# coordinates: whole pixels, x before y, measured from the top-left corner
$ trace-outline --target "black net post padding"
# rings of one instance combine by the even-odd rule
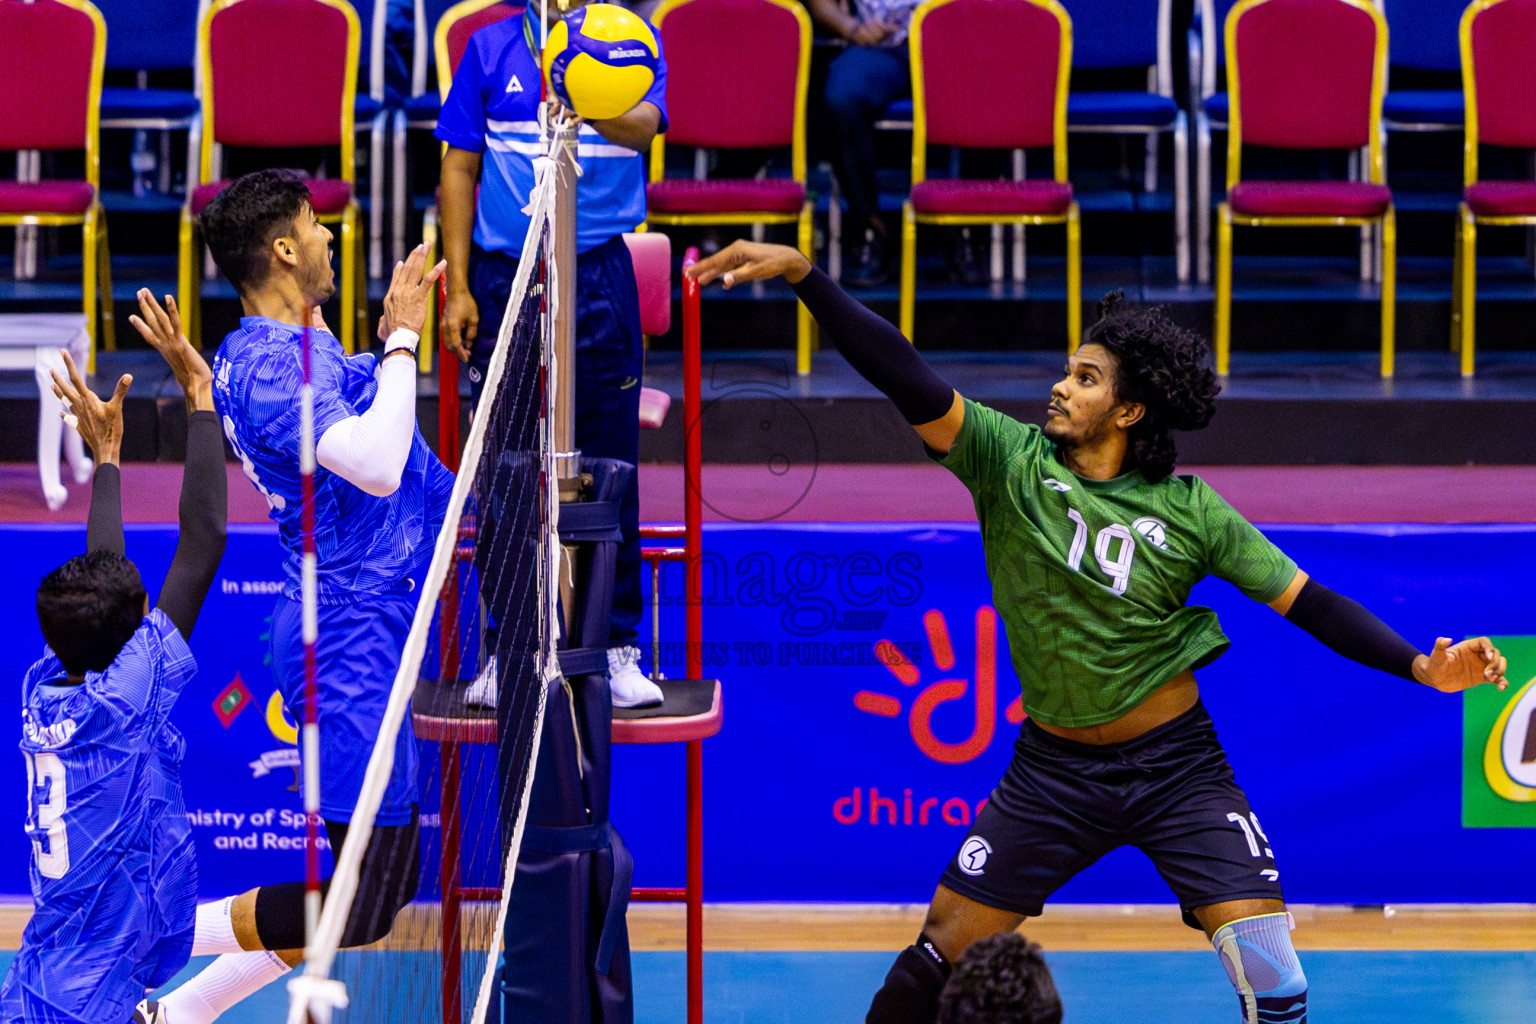
[[[633,873],[632,857],[609,820],[612,708],[604,653],[607,643],[620,539],[619,500],[636,469],[616,460],[586,459],[581,467],[593,477],[587,502],[561,507],[561,540],[581,546],[576,583],[578,620],[560,655],[566,670],[566,691],[551,695],[528,810],[528,822],[507,909],[502,1019],[631,1024],[633,1017],[629,947],[625,919]]]

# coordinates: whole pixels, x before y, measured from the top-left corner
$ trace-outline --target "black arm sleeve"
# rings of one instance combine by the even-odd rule
[[[125,555],[125,539],[121,503],[121,482],[119,466],[111,464],[98,464],[94,472],[90,507],[87,528],[88,552],[110,551],[120,555]]]
[[[185,639],[189,639],[204,600],[213,580],[225,547],[227,514],[227,480],[225,472],[223,439],[217,414],[211,411],[195,411],[189,417],[186,461],[179,509],[180,529],[178,544],[157,603]]]
[[[1336,593],[1309,577],[1285,616],[1335,652],[1365,666],[1413,681],[1412,666],[1420,651],[1357,601]]]
[[[954,389],[930,368],[899,330],[841,290],[825,273],[815,268],[793,288],[798,296],[852,367],[892,400],[907,422],[914,425],[931,422],[945,416],[954,402]]]

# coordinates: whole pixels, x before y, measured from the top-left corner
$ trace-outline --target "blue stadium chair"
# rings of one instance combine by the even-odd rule
[[[1068,132],[1143,136],[1147,142],[1143,189],[1149,193],[1157,190],[1158,166],[1157,139],[1164,134],[1173,135],[1175,182],[1175,244],[1178,279],[1183,282],[1189,279],[1190,261],[1188,234],[1188,119],[1174,98],[1171,51],[1173,34],[1171,0],[1061,0],[1073,22],[1073,67],[1088,69],[1146,68],[1149,87],[1145,90],[1080,91],[1074,86],[1067,99]]]
[[[1224,80],[1223,29],[1227,15],[1238,0],[1197,0],[1196,8],[1198,39],[1192,34],[1190,67],[1195,103],[1196,167],[1196,214],[1197,278],[1200,283],[1209,283],[1211,275],[1211,214],[1212,208],[1211,131],[1227,129],[1229,103]]]
[[[108,25],[107,71],[192,71],[196,27],[204,5],[200,0],[141,0],[131,4],[121,0],[104,0],[98,5]],[[103,90],[102,127],[107,127],[107,120],[134,120],[120,127],[158,128],[167,123],[183,128],[198,112],[198,102],[190,90],[108,87]]]
[[[206,0],[102,0],[97,5],[108,25],[106,70],[137,72],[138,87],[107,86],[102,89],[100,128],[164,132],[188,130],[188,162],[195,160],[200,107],[196,91],[147,87],[150,72],[192,72],[195,80],[194,59],[196,28],[206,7]],[[163,193],[170,192],[169,136],[161,135],[157,188]]]
[[[383,274],[384,211],[385,156],[389,114],[386,109],[384,77],[385,71],[384,51],[387,0],[352,0],[363,32],[363,44],[359,49],[358,84],[355,100],[354,124],[358,132],[367,131],[369,142],[369,222],[368,275],[377,278]]]
[[[1389,59],[1391,67],[1420,71],[1458,73],[1461,67],[1459,24],[1466,3],[1462,0],[1384,0],[1382,8],[1390,26]],[[1388,130],[1459,132],[1463,129],[1464,97],[1460,88],[1392,90],[1390,84],[1383,103],[1383,123]]]

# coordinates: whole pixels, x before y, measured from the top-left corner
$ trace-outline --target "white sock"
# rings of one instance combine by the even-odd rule
[[[292,969],[270,950],[224,954],[192,979],[176,989],[160,1001],[169,1024],[210,1024],[236,1003],[286,974]]]
[[[232,906],[235,896],[223,900],[202,904],[197,907],[192,956],[241,952],[242,948],[237,941],[232,924]]]

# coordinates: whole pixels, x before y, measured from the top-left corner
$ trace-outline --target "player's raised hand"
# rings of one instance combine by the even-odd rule
[[[1499,691],[1507,688],[1507,660],[1485,636],[1454,643],[1447,637],[1437,638],[1432,653],[1416,658],[1412,669],[1417,680],[1442,692],[1451,693],[1459,692],[1484,683],[1493,683]]]
[[[63,416],[79,433],[92,452],[97,464],[118,464],[123,426],[122,406],[133,379],[128,373],[121,376],[111,398],[104,402],[86,385],[76,365],[67,350],[61,350],[67,370],[67,381],[55,370],[49,370],[53,380],[53,392],[64,405]]]
[[[719,279],[726,290],[739,283],[782,276],[792,284],[800,282],[813,268],[811,263],[797,250],[787,246],[738,240],[715,254],[692,265],[686,272],[704,285]]]
[[[146,287],[138,291],[137,296],[142,316],[132,314],[128,320],[149,345],[163,356],[183,390],[189,412],[199,409],[212,410],[212,373],[207,362],[186,337],[175,299],[170,295],[165,295],[165,307],[160,305]]]
[[[428,306],[437,282],[447,269],[446,260],[440,261],[430,269],[426,269],[427,249],[424,244],[414,248],[405,261],[395,265],[389,289],[384,300],[384,312],[378,331],[380,339],[386,339],[397,329],[407,329],[421,335],[425,323]]]

